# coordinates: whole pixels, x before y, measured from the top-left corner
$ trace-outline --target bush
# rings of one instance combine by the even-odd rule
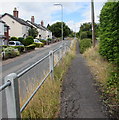
[[[23,46],[10,46],[16,49],[19,49],[17,50],[21,53],[22,52],[24,52],[25,47]]]
[[[12,37],[11,36],[10,41],[17,41],[18,40],[17,37]]]
[[[5,52],[4,59],[8,58],[12,58],[17,56],[20,55],[19,51],[18,50],[13,48],[14,47],[6,47],[8,48],[4,48],[3,51]]]
[[[23,44],[24,44],[24,38],[23,37],[19,37],[18,40],[19,41]]]
[[[24,38],[24,42],[23,42],[25,46],[29,46],[27,45],[33,44],[34,41],[32,36],[28,36],[25,40]]]
[[[44,47],[44,43],[33,43],[35,44],[37,48],[42,47]]]
[[[30,44],[32,45],[29,45],[25,47],[26,49],[26,51],[30,51],[35,49],[36,45],[34,44]]]
[[[44,43],[45,46],[47,41],[45,40],[39,40],[43,43]]]
[[[91,41],[93,40],[89,39],[84,39],[80,40],[80,53],[84,53],[84,52],[87,48],[91,47]]]
[[[89,37],[87,35],[87,31],[83,32],[81,32],[80,35],[80,39],[83,39]]]
[[[99,53],[103,56],[108,60],[119,66],[119,2],[107,2],[103,7],[101,11],[100,18],[100,46]]]

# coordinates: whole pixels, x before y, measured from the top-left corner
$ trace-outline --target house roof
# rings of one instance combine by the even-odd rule
[[[18,18],[7,13],[5,13],[5,14],[1,16],[1,18],[5,16],[6,15],[7,15],[21,24],[24,25],[31,27],[31,25],[29,24],[24,20],[20,18]]]
[[[0,22],[4,24],[4,26],[9,27],[4,21],[0,19]]]
[[[46,30],[41,26],[39,26],[39,25],[28,20],[26,21],[37,27],[38,28],[43,29],[41,30]]]

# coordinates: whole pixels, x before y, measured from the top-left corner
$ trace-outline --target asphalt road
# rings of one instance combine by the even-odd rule
[[[2,76],[0,83],[2,83],[3,85],[4,81],[3,80],[5,76],[11,73],[15,73],[19,74],[21,72],[25,69],[27,68],[37,61],[40,60],[40,59],[48,54],[50,50],[54,50],[59,47],[63,43],[61,42],[56,42],[58,43],[51,44],[39,49],[37,49],[34,51],[32,51],[28,53],[22,55],[15,58],[10,59],[3,61],[2,66],[1,65],[0,67],[2,67]],[[25,98],[26,95],[28,91],[28,89],[25,89],[27,84],[30,88],[32,87],[28,85],[28,83],[29,81],[33,83],[33,82],[37,82],[32,80],[34,79],[32,78],[35,78],[36,81],[36,79],[38,76],[38,79],[43,77],[44,72],[47,71],[48,65],[48,59],[46,59],[43,63],[38,65],[33,69],[19,79],[18,78],[19,83],[20,87],[19,85],[20,93],[22,94],[20,94],[22,99]],[[6,99],[4,91],[2,93],[2,100],[0,104],[2,108],[2,112],[0,112],[1,113],[3,118],[7,118],[6,103]],[[67,43],[67,45],[70,45],[70,41],[65,40],[65,43]],[[39,71],[42,71],[40,74]],[[36,75],[39,74],[39,76]]]

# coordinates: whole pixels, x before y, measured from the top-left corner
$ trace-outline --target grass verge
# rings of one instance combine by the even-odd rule
[[[34,119],[41,118],[54,118],[58,117],[59,110],[60,106],[60,95],[62,83],[63,77],[65,74],[68,68],[71,63],[72,60],[75,56],[76,46],[75,42],[73,46],[72,44],[72,51],[68,52],[66,55],[59,64],[55,67],[54,72],[54,80],[52,80],[49,78],[47,79],[43,85],[39,90],[31,101],[23,112],[22,114],[22,118],[26,118],[31,119],[36,118]]]
[[[94,76],[94,77],[98,82],[96,83],[99,83],[99,87],[102,94],[102,98],[104,102],[107,106],[109,112],[112,117],[115,117],[119,119],[119,79],[118,68],[114,65],[110,63],[101,56],[99,55],[98,51],[99,49],[97,45],[95,48],[92,47],[86,50],[83,55],[86,58],[88,66],[91,68],[91,71]]]

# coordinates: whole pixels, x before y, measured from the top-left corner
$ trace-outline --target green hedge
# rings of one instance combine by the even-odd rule
[[[19,49],[17,50],[21,53],[22,52],[24,52],[25,47],[23,46],[10,46],[16,49]]]
[[[35,44],[37,48],[42,47],[44,47],[44,43],[32,43]]]
[[[119,2],[107,2],[103,7],[101,11],[100,18],[100,44],[99,53],[103,56],[108,60],[119,66]]]
[[[12,58],[17,56],[21,54],[20,53],[17,49],[15,49],[12,47],[6,47],[8,48],[3,48],[4,53],[5,51],[5,56],[4,54],[3,59]]]
[[[26,51],[30,51],[35,49],[36,45],[34,44],[30,44],[32,45],[29,45],[25,47]]]
[[[34,41],[32,36],[28,36],[25,40],[24,38],[23,44],[26,46],[30,45],[31,43],[32,45]]]
[[[92,42],[91,44],[91,42],[92,40],[88,38],[86,38],[81,40],[80,41],[80,53],[84,53],[87,48],[91,47]]]

